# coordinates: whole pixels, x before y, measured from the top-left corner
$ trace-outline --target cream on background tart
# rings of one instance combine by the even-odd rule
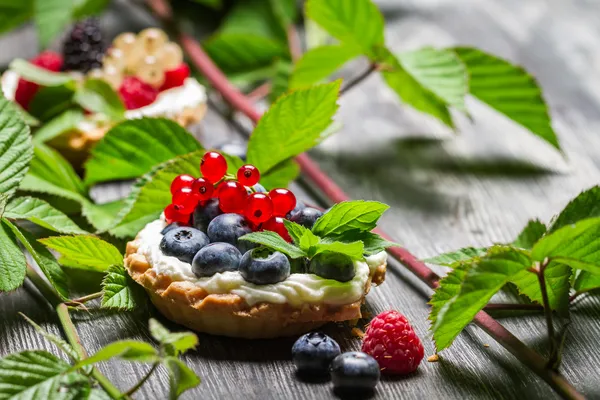
[[[286,189],[274,189],[268,192],[258,183],[259,171],[251,165],[242,166],[235,177],[226,174],[227,166],[225,159],[218,152],[207,152],[201,162],[202,178],[179,175],[171,185],[172,201],[160,218],[146,225],[127,246],[125,265],[132,278],[146,289],[152,301],[161,313],[173,321],[200,332],[243,338],[268,338],[300,334],[332,321],[339,322],[361,318],[361,306],[372,285],[383,283],[388,259],[383,247],[391,244],[381,240],[374,245],[374,235],[370,231],[387,206],[374,202],[346,202],[338,204],[325,213],[297,202],[292,192]]]

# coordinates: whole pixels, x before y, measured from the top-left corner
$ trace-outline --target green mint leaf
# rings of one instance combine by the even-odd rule
[[[463,248],[456,251],[444,253],[437,256],[422,260],[427,263],[451,267],[454,268],[458,265],[462,264],[468,261],[472,261],[474,258],[482,256],[486,254],[489,248],[482,248],[466,247],[468,248]]]
[[[372,49],[376,46],[384,44],[384,20],[382,15],[375,4],[370,0],[309,0],[306,4],[306,12],[309,18],[316,22],[334,37],[344,44],[359,49],[365,54],[372,57],[374,53]]]
[[[462,330],[489,301],[493,295],[515,276],[519,273],[531,267],[532,261],[527,252],[511,248],[498,247],[491,250],[487,256],[473,262],[465,275],[459,293],[440,303],[438,298],[435,303],[439,306],[438,313],[434,316],[435,322],[432,328],[437,350],[440,351],[448,347]],[[454,277],[452,282],[456,284],[458,273]],[[447,296],[447,292],[441,296]]]
[[[40,144],[51,140],[75,129],[80,122],[84,119],[83,111],[78,109],[70,109],[50,120],[37,130],[33,137],[33,144]]]
[[[4,217],[9,219],[26,220],[43,227],[60,233],[73,234],[83,234],[87,233],[73,222],[70,218],[60,211],[56,209],[43,200],[31,197],[19,197],[11,200],[7,205],[4,212]]]
[[[296,63],[290,79],[289,85],[290,89],[296,89],[313,85],[326,79],[343,66],[347,62],[359,55],[355,47],[341,44],[339,45],[330,45],[314,48],[306,52]]]
[[[474,48],[461,47],[453,49],[466,66],[470,77],[469,85],[471,94],[494,109],[521,125],[559,150],[560,146],[557,136],[552,127],[547,106],[543,98],[541,90],[534,78],[522,68],[514,65],[507,61]]]
[[[76,362],[80,360],[79,356],[72,346],[57,336],[46,331],[39,325],[24,314],[23,313],[19,313],[36,331],[39,334],[43,337],[48,341],[52,343],[59,349],[67,355],[72,361]]]
[[[89,185],[112,180],[120,180],[136,178],[148,172],[155,166],[178,156],[202,149],[200,143],[187,131],[174,121],[161,118],[143,118],[139,119],[126,121],[113,127],[93,149],[89,159],[85,164],[85,182]]]
[[[312,229],[313,233],[319,236],[324,237],[335,235],[339,235],[351,230],[369,231],[376,227],[377,222],[382,215],[389,207],[385,204],[374,201],[360,201],[345,201],[337,204],[333,207],[316,221]]]
[[[168,357],[164,359],[163,364],[166,368],[169,374],[170,388],[170,399],[175,400],[186,391],[198,386],[201,382],[201,381],[194,371],[177,358],[173,357]]]
[[[44,87],[50,87],[61,86],[67,84],[74,84],[74,78],[70,75],[66,73],[53,72],[34,65],[22,59],[15,59],[10,64],[9,68],[17,73],[22,78],[26,80],[40,85]],[[43,4],[45,0],[40,0]],[[58,0],[48,0],[49,2]]]
[[[544,269],[544,274],[546,282],[546,286],[550,307],[553,310],[563,312],[568,311],[571,272],[571,268],[567,265],[556,262],[552,262]],[[527,297],[531,300],[543,305],[543,300],[540,285],[537,275],[533,274],[528,271],[523,271],[510,280],[511,283],[515,284],[519,292]]]
[[[546,225],[538,220],[531,220],[528,224],[522,231],[512,244],[512,246],[521,248],[529,250],[543,237],[546,232]]]
[[[285,188],[300,175],[300,167],[293,159],[289,159],[278,164],[265,174],[261,176],[260,183],[262,185],[268,190],[276,188]]]
[[[198,344],[198,338],[193,332],[171,332],[159,322],[155,319],[151,318],[149,322],[149,329],[152,336],[156,340],[168,350],[171,356],[177,356],[195,348]]]
[[[566,264],[573,268],[586,270],[596,274],[600,274],[600,242],[598,238],[600,235],[600,218],[593,218],[580,221],[574,224],[565,226],[544,237],[536,243],[532,250],[532,257],[534,261],[542,262],[547,258],[554,261]]]
[[[332,242],[324,241],[320,241],[320,242],[310,247],[309,253],[309,257],[312,258],[321,253],[329,252],[332,253],[338,253],[343,254],[349,257],[355,261],[364,259],[364,246],[362,242],[358,241],[349,243],[339,242],[338,241]]]
[[[5,219],[4,221],[13,232],[16,237],[27,250],[30,254],[62,300],[67,300],[69,296],[68,281],[65,273],[52,254],[43,246],[27,231],[14,225]]]
[[[301,225],[291,221],[284,219],[284,224],[290,236],[294,242],[303,252],[308,253],[311,247],[319,243],[320,238],[315,235],[307,228]]]
[[[260,232],[253,232],[240,237],[240,240],[244,240],[259,244],[283,253],[294,259],[306,257],[306,253],[296,246],[289,243],[276,233],[271,231],[264,231]]]
[[[22,285],[26,274],[26,261],[15,236],[8,224],[6,220],[0,219],[0,292],[5,292],[14,290]]]
[[[16,190],[27,171],[29,163],[33,154],[29,127],[25,124],[17,110],[4,97],[0,96],[0,130],[2,133],[0,136],[0,193],[4,193],[10,195]]]
[[[439,284],[431,298],[428,304],[431,305],[431,310],[429,316],[431,323],[430,330],[436,325],[439,312],[455,297],[459,294],[464,280],[468,271],[472,266],[472,264],[467,262],[459,264],[444,277],[439,282]]]
[[[66,111],[74,106],[73,98],[75,91],[72,84],[63,84],[65,85],[56,86],[40,87],[33,98],[28,109],[32,116],[44,122],[49,120]]]
[[[86,79],[85,83],[77,90],[73,100],[83,108],[90,111],[103,114],[115,121],[123,120],[125,116],[125,107],[120,97],[109,84],[104,81],[97,79]]]
[[[573,287],[578,292],[584,292],[599,288],[600,288],[600,274],[593,274],[587,271],[581,271],[575,280]]]
[[[26,22],[32,17],[34,5],[32,0],[26,0],[17,2],[8,0],[10,1],[6,1],[0,2],[0,33],[4,33],[13,30]]]
[[[575,198],[569,202],[559,215],[554,218],[548,231],[553,232],[565,226],[573,224],[581,220],[591,218],[600,217],[600,186],[595,186],[582,192]]]
[[[123,257],[119,250],[111,244],[97,237],[89,235],[79,235],[77,236],[57,236],[38,240],[43,244],[61,254],[60,263],[70,267],[94,271],[103,272],[108,271],[111,265],[123,265]]]
[[[308,89],[299,90],[280,97],[262,117],[258,123],[249,141],[248,148],[248,163],[255,165],[264,174],[282,162],[304,152],[314,146],[320,141],[322,132],[332,123],[332,119],[338,108],[337,101],[341,82],[337,81],[329,84],[318,85]]]
[[[399,246],[399,244],[387,241],[377,234],[372,232],[357,230],[352,230],[342,233],[344,234],[327,237],[322,239],[323,242],[331,243],[336,241],[346,243],[350,243],[358,241],[362,242],[364,247],[364,255],[368,256],[376,254],[388,248],[388,247]]]
[[[45,351],[26,351],[12,354],[0,359],[0,398],[5,399],[23,400],[30,399],[80,399],[87,398],[90,390],[88,377],[76,372],[69,372],[70,365],[54,355]],[[60,397],[56,396],[60,392]]]
[[[115,310],[132,310],[143,304],[144,292],[142,288],[130,277],[125,269],[122,265],[111,265],[108,270],[102,282],[102,290],[103,294],[101,304],[101,308]]]
[[[38,38],[41,48],[45,48],[49,46],[57,36],[61,34],[70,22],[73,10],[73,2],[61,0],[34,0],[34,20],[37,28]]]
[[[132,340],[124,340],[113,342],[105,346],[92,356],[81,361],[71,368],[71,370],[75,370],[80,369],[86,366],[109,360],[115,358],[119,358],[126,361],[139,362],[145,363],[158,361],[160,356],[158,352],[151,344],[144,342]]]
[[[120,199],[112,202],[101,204],[95,204],[89,201],[82,202],[81,214],[96,228],[98,232],[103,232],[111,228],[117,220],[117,216],[120,210],[124,207],[125,203],[124,199]]]

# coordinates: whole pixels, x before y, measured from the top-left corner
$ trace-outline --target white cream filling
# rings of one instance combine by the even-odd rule
[[[138,234],[138,254],[145,256],[156,273],[170,276],[174,281],[189,281],[205,290],[210,294],[219,294],[232,293],[244,298],[249,305],[265,302],[282,304],[287,303],[293,306],[299,306],[306,303],[325,303],[335,305],[348,304],[358,300],[362,297],[365,285],[370,274],[379,266],[386,262],[387,256],[385,252],[367,257],[365,261],[359,261],[355,262],[356,273],[353,279],[347,282],[342,282],[323,278],[313,274],[293,273],[285,280],[276,284],[258,285],[245,281],[238,271],[229,271],[216,274],[210,277],[199,278],[193,273],[191,265],[173,257],[164,255],[159,247],[163,235],[159,232],[167,225],[161,218],[150,223]]]

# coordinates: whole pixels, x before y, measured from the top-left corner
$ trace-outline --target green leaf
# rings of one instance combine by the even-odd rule
[[[422,260],[427,263],[451,267],[455,267],[458,265],[471,260],[476,257],[482,256],[486,254],[488,250],[487,248],[482,248],[466,247],[468,248],[463,248],[456,251],[444,253],[437,256]]]
[[[40,125],[40,121],[29,113],[29,112],[22,108],[19,104],[15,102],[11,102],[11,104],[19,113],[21,117],[26,124],[31,127],[37,127]]]
[[[568,310],[571,272],[571,268],[567,265],[556,262],[552,262],[544,269],[544,274],[546,282],[546,287],[551,310],[564,311]],[[520,293],[526,296],[533,301],[543,305],[543,300],[539,281],[537,275],[527,271],[522,271],[509,281],[516,285]]]
[[[243,0],[245,1],[235,3],[222,23],[218,33],[222,35],[235,34],[254,35],[260,37],[269,38],[281,43],[286,43],[286,31],[282,26],[268,0]],[[284,0],[276,0],[279,2]]]
[[[575,198],[569,202],[559,215],[555,217],[548,231],[551,233],[565,226],[574,224],[581,220],[591,218],[600,217],[600,186],[595,186],[582,192]]]
[[[284,224],[290,236],[294,242],[303,252],[308,253],[311,247],[319,243],[319,237],[314,234],[307,228],[301,225],[291,221],[284,219]]]
[[[111,265],[123,265],[123,257],[119,250],[111,244],[97,237],[89,235],[79,235],[77,236],[57,236],[44,239],[39,239],[41,243],[61,254],[60,263],[70,267],[102,272],[108,271]]]
[[[311,258],[321,253],[329,252],[332,253],[338,253],[343,254],[349,257],[353,260],[360,260],[364,259],[364,247],[363,242],[359,241],[347,243],[336,241],[334,242],[322,241],[310,247],[309,256]]]
[[[34,0],[25,0],[21,1],[7,0],[0,0],[0,33],[4,33],[13,30],[26,22],[33,16]]]
[[[522,68],[514,65],[507,61],[474,48],[461,47],[453,49],[466,66],[470,77],[470,93],[494,109],[521,125],[553,146],[560,150],[558,139],[552,127],[547,105],[544,101],[541,90],[535,79]]]
[[[90,391],[89,380],[86,376],[78,373],[68,372],[70,365],[61,359],[45,351],[26,351],[12,354],[0,359],[0,398],[14,400],[48,399],[57,400],[74,400],[86,398]]]
[[[544,235],[546,232],[546,225],[538,220],[531,220],[528,224],[522,231],[512,244],[512,246],[530,250]]]
[[[384,20],[382,15],[375,4],[370,0],[309,0],[306,4],[306,12],[308,16],[341,42],[346,45],[355,47],[361,50],[365,54],[371,57],[374,56],[373,47],[384,44]]]
[[[83,202],[81,213],[99,232],[103,232],[111,228],[117,220],[117,216],[120,210],[124,207],[125,203],[124,199],[119,199],[112,202],[101,204],[95,204],[89,201]]]
[[[178,156],[202,149],[200,143],[187,131],[174,121],[161,118],[145,118],[126,121],[113,127],[93,149],[90,158],[85,164],[86,175],[85,180],[86,184],[90,185],[104,181],[129,179],[138,177],[148,172],[155,166]]]
[[[280,97],[262,117],[258,123],[249,141],[247,154],[248,162],[254,165],[264,174],[280,163],[305,151],[316,145],[320,140],[321,133],[332,123],[332,119],[337,109],[337,99],[341,82],[337,81],[329,84],[318,85],[308,89],[299,90]]]
[[[154,339],[158,341],[161,345],[166,346],[170,353],[170,355],[177,356],[195,348],[198,344],[198,338],[193,332],[171,332],[159,322],[152,317],[149,321],[149,330]]]
[[[255,232],[247,234],[239,238],[239,240],[245,240],[262,245],[274,250],[279,251],[287,255],[293,259],[304,257],[306,257],[306,253],[299,248],[289,243],[276,233],[271,231],[264,231],[260,232]]]
[[[77,91],[74,98],[75,102],[85,109],[97,113],[103,114],[116,121],[124,119],[125,113],[125,107],[120,97],[112,88],[109,84],[104,81],[96,79],[86,79],[84,84]]]
[[[60,197],[60,198],[74,201],[79,203],[83,203],[87,200],[80,194],[59,186],[58,185],[47,181],[40,177],[31,174],[27,174],[20,184],[19,190],[35,193],[42,193]]]
[[[74,106],[73,97],[75,93],[74,89],[69,85],[65,84],[65,85],[56,86],[40,87],[33,98],[29,106],[29,112],[36,118],[44,122],[48,121],[66,111]]]
[[[359,55],[355,47],[339,44],[337,45],[330,45],[318,47],[307,51],[296,63],[289,83],[290,89],[296,89],[313,85],[326,79],[346,63]]]
[[[38,39],[42,48],[47,48],[57,36],[63,32],[63,31],[71,21],[71,17],[73,10],[73,0],[35,0],[34,17],[38,34]]]
[[[44,87],[50,87],[61,86],[67,84],[74,84],[74,77],[66,73],[53,72],[42,68],[28,62],[28,61],[21,59],[15,59],[10,63],[9,68],[17,73],[22,78],[26,80],[37,84]],[[48,3],[58,1],[60,0],[47,0]],[[46,0],[35,0],[37,1],[46,2]]]
[[[432,328],[437,350],[440,351],[448,347],[462,330],[502,287],[519,273],[531,267],[532,263],[531,259],[525,251],[503,247],[493,249],[490,254],[473,263],[464,277],[460,290],[457,294],[446,300],[434,299],[438,312],[434,316],[435,322]],[[435,291],[442,291],[441,299],[447,297],[449,292],[443,292],[443,288]],[[451,280],[451,284],[457,284],[458,272]]]
[[[268,97],[271,103],[277,101],[277,99],[288,91],[290,75],[291,75],[293,66],[291,62],[286,60],[277,60],[273,66],[274,72],[273,76],[271,80],[271,89]]]
[[[84,119],[83,111],[76,109],[69,109],[46,123],[36,131],[33,137],[33,144],[40,144],[51,140],[75,129],[80,122]]]
[[[293,159],[289,159],[280,163],[271,169],[265,174],[261,176],[260,183],[262,185],[268,190],[279,188],[287,188],[291,182],[295,180],[300,174],[300,167]]]
[[[431,323],[431,330],[436,325],[439,312],[455,297],[459,294],[464,280],[468,271],[473,265],[469,263],[460,263],[444,277],[439,282],[439,284],[431,298],[428,304],[431,305],[431,310],[429,316]]]
[[[72,192],[64,196],[75,200],[82,200],[86,194],[85,188],[79,177],[74,170],[71,164],[55,150],[43,144],[39,144],[34,147],[34,157],[31,161],[29,169],[28,176],[32,176],[43,180],[56,189],[54,194],[60,195],[65,191]],[[21,188],[25,190],[38,191],[44,192],[45,185],[40,185],[39,189],[34,185],[28,185],[29,180],[25,180]]]
[[[361,241],[364,246],[364,255],[370,256],[381,252],[390,247],[399,246],[399,244],[385,240],[378,234],[371,232],[356,230],[350,230],[352,231],[347,231],[343,234],[338,236],[334,236],[330,238],[325,238],[331,241],[340,241],[346,243],[357,241]]]
[[[382,215],[389,207],[385,204],[374,201],[366,201],[361,200],[357,201],[345,201],[337,204],[333,207],[316,221],[312,229],[313,233],[319,236],[324,237],[343,234],[344,232],[352,230],[369,231],[376,227],[377,222]]]
[[[87,17],[100,14],[106,9],[110,2],[110,0],[75,0],[75,8],[73,12],[73,18],[78,20]]]
[[[26,220],[53,231],[61,233],[72,234],[83,234],[87,233],[73,222],[70,218],[60,211],[56,209],[43,200],[36,198],[26,196],[15,198],[9,202],[5,209],[4,217],[9,219]]]
[[[144,291],[128,274],[122,265],[111,265],[108,270],[102,282],[102,287],[103,295],[101,305],[102,309],[123,310],[133,310],[143,303],[144,299]]]
[[[286,29],[289,25],[293,24],[297,21],[298,17],[298,11],[297,2],[294,0],[268,0],[271,6],[275,15],[280,23],[283,29]]]
[[[156,349],[148,343],[134,340],[124,340],[113,342],[105,346],[92,356],[77,363],[71,370],[76,370],[88,365],[92,365],[101,362],[115,358],[119,358],[126,361],[139,362],[155,362],[159,360],[159,355]]]
[[[574,289],[579,292],[589,291],[595,289],[600,288],[600,274],[592,274],[586,271],[582,271],[577,277],[574,284]]]
[[[223,0],[191,0],[197,3],[202,4],[215,9],[221,9],[223,5]]]
[[[78,354],[71,345],[66,342],[57,336],[46,331],[39,325],[24,314],[23,313],[19,313],[36,331],[39,335],[40,334],[43,338],[52,343],[59,349],[67,355],[73,361],[79,361],[80,358]]]
[[[197,386],[202,382],[195,372],[178,359],[174,357],[166,357],[163,363],[169,373],[170,389],[170,399],[176,399],[186,391]]]
[[[13,232],[17,238],[30,254],[58,294],[62,300],[67,300],[69,296],[68,281],[65,273],[60,266],[53,255],[43,246],[27,231],[14,225],[5,219],[4,221]]]
[[[0,96],[0,132],[3,132],[0,136],[0,193],[11,194],[16,190],[27,171],[29,163],[33,154],[29,127],[23,121],[17,110],[4,97]]]
[[[8,225],[6,220],[0,219],[0,292],[13,291],[22,285],[26,274],[26,261],[18,244],[16,237]]]

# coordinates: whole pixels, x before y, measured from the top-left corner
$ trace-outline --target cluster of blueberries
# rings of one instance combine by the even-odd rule
[[[292,347],[292,357],[297,369],[300,374],[314,376],[325,376],[330,375],[334,388],[343,391],[355,391],[372,390],[380,380],[380,368],[377,361],[368,354],[361,352],[351,352],[341,353],[340,347],[335,340],[321,332],[311,332],[300,337]]]

